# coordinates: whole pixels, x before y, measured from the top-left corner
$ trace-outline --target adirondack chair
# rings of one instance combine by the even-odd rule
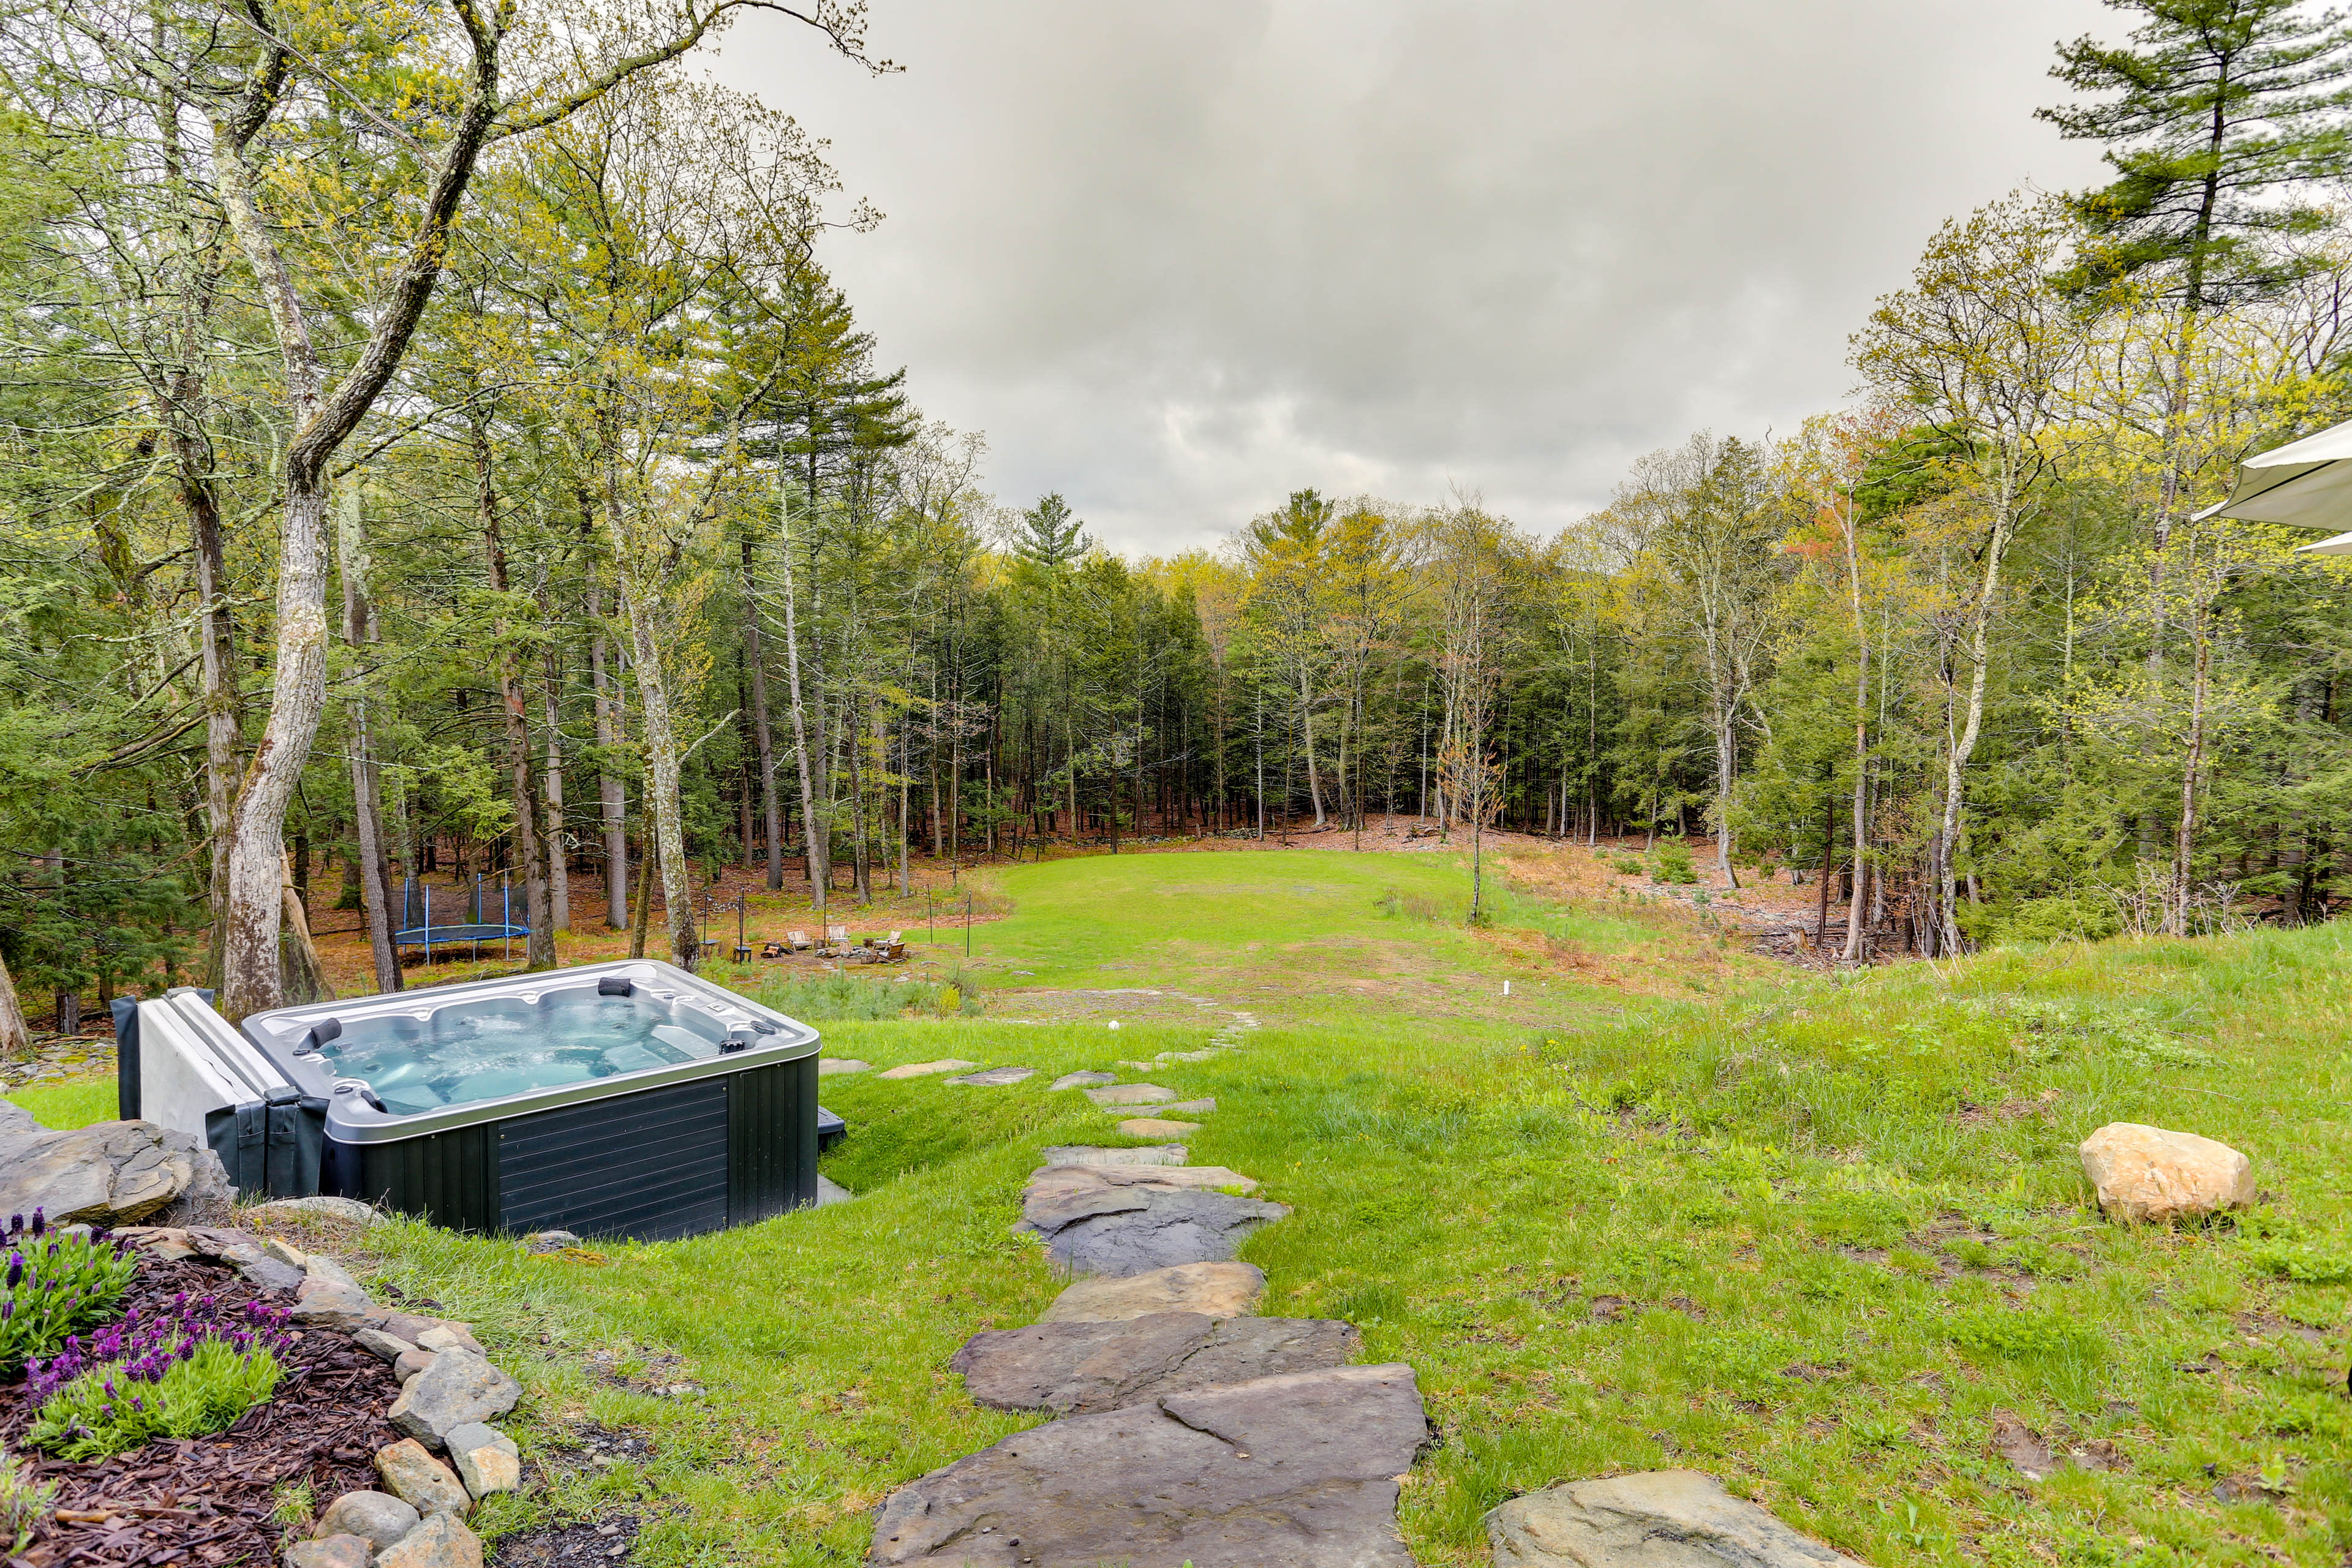
[[[791,930],[786,932],[784,941],[786,945],[793,951],[806,951],[812,946],[811,939],[803,930]]]
[[[835,926],[828,925],[825,929],[825,940],[828,946],[841,947],[849,945],[849,929],[845,925]]]

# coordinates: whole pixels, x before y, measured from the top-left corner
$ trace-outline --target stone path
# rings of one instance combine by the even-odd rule
[[[1036,1324],[976,1334],[950,1362],[976,1402],[997,1409],[1048,1411],[1057,1418],[909,1482],[887,1498],[877,1519],[869,1563],[969,1568],[1412,1568],[1395,1518],[1399,1483],[1431,1435],[1412,1366],[1346,1364],[1362,1342],[1354,1325],[1330,1320],[1256,1318],[1265,1275],[1232,1256],[1243,1239],[1291,1210],[1257,1195],[1256,1179],[1226,1167],[1191,1167],[1181,1142],[1130,1148],[1054,1146],[1024,1186],[1019,1230],[1039,1237],[1055,1266],[1075,1277]],[[1216,1102],[1102,1072],[1070,1072],[1053,1082],[1117,1113],[1136,1105],[1205,1115]],[[1118,1065],[1138,1070],[1215,1058],[1258,1022],[1239,1012],[1206,1049]],[[1117,1127],[1132,1137],[1174,1138],[1199,1129],[1195,1122],[1130,1117]],[[953,1082],[1018,1082],[1003,1068]]]

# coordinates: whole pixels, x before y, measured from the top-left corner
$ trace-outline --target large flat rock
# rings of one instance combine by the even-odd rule
[[[1328,1320],[1234,1318],[1223,1321],[1190,1311],[1150,1314],[1129,1321],[1041,1323],[975,1335],[950,1362],[976,1402],[999,1409],[1047,1409],[1062,1415],[1086,1415],[1124,1407],[1184,1390],[1343,1366],[1361,1341],[1353,1325]]]
[[[1015,1436],[900,1488],[882,1506],[869,1559],[876,1566],[917,1563],[963,1568],[1412,1568],[1394,1520],[1398,1484],[1429,1434],[1412,1368],[1397,1363],[1296,1373],[1190,1391],[1103,1414],[1067,1417]]]
[[[1125,1106],[1165,1104],[1180,1098],[1175,1090],[1160,1086],[1145,1083],[1095,1086],[1087,1088],[1082,1091],[1092,1103],[1102,1106]]]
[[[108,1121],[64,1131],[42,1130],[24,1118],[9,1118],[0,1131],[0,1214],[30,1214],[37,1206],[52,1223],[83,1223],[109,1226],[135,1224],[185,1200],[202,1199],[224,1207],[233,1194],[218,1157],[191,1136],[144,1121]]]
[[[1495,1568],[1862,1568],[1861,1563],[1792,1529],[1759,1504],[1731,1496],[1716,1477],[1696,1471],[1675,1470],[1637,1473],[1559,1486],[1511,1500],[1486,1516]]]
[[[981,1087],[1004,1087],[1019,1083],[1035,1075],[1037,1068],[1022,1066],[1006,1066],[947,1079],[947,1082],[953,1085]]]
[[[946,1058],[933,1061],[906,1064],[886,1069],[877,1075],[880,1079],[896,1080],[971,1069],[979,1067],[977,1063],[958,1058]]]
[[[1183,1144],[1170,1143],[1146,1147],[1108,1147],[1087,1145],[1053,1146],[1043,1149],[1041,1156],[1047,1166],[1089,1165],[1101,1166],[1143,1165],[1181,1168],[1190,1153]]]
[[[1160,1312],[1195,1312],[1220,1319],[1250,1315],[1265,1288],[1265,1274],[1253,1265],[1238,1261],[1192,1264],[1161,1268],[1121,1279],[1092,1279],[1076,1281],[1063,1290],[1041,1319],[1044,1323],[1126,1321]]]
[[[1048,1210],[1069,1202],[1108,1191],[1138,1189],[1233,1191],[1243,1195],[1256,1190],[1256,1180],[1223,1167],[1115,1166],[1047,1165],[1033,1173],[1023,1192],[1025,1218],[1036,1219],[1031,1209]]]
[[[1231,1259],[1249,1233],[1290,1213],[1286,1205],[1215,1191],[1173,1188],[1167,1185],[1098,1182],[1028,1203],[1018,1228],[1040,1235],[1055,1264],[1075,1274],[1122,1277],[1183,1264]]]

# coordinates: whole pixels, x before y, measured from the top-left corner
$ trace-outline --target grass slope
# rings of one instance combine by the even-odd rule
[[[976,936],[996,1010],[1047,1013],[1073,989],[1183,991],[1162,1010],[1130,1016],[1131,994],[1091,998],[1095,1015],[1040,1024],[958,1017],[826,1025],[827,1051],[887,1064],[947,1056],[1042,1069],[1012,1089],[833,1078],[824,1096],[854,1131],[826,1166],[859,1200],[684,1243],[544,1258],[404,1223],[377,1231],[383,1276],[474,1321],[529,1384],[522,1436],[556,1479],[543,1498],[489,1510],[492,1528],[631,1506],[650,1516],[634,1561],[849,1564],[863,1557],[872,1507],[890,1487],[1029,1424],[972,1407],[944,1362],[973,1331],[1031,1321],[1057,1290],[1034,1248],[1011,1236],[1018,1188],[1045,1143],[1099,1137],[1110,1118],[1045,1086],[1056,1072],[1198,1047],[1244,1007],[1266,1019],[1237,1052],[1152,1071],[1151,1080],[1219,1100],[1192,1159],[1248,1171],[1297,1211],[1244,1252],[1271,1277],[1267,1312],[1343,1316],[1365,1327],[1367,1359],[1412,1362],[1443,1435],[1404,1486],[1404,1531],[1425,1563],[1485,1563],[1481,1512],[1517,1491],[1628,1468],[1699,1467],[1873,1563],[2338,1563],[2352,1541],[2343,1361],[2352,1234],[2342,1174],[2352,1148],[2352,938],[2328,928],[2198,942],[2056,947],[1832,980],[1764,973],[1642,910],[1512,903],[1509,931],[1469,933],[1405,906],[1459,903],[1461,869],[1445,859],[1306,853],[1072,860],[1003,875],[1013,913]],[[2089,1210],[2073,1145],[2109,1120],[2146,1121],[2219,1136],[2253,1155],[2265,1202],[2237,1222],[2182,1231],[2116,1227]],[[2034,1485],[1988,1447],[2006,1415],[2084,1460]],[[646,1434],[651,1455],[602,1469],[565,1458],[566,1429],[586,1419]]]

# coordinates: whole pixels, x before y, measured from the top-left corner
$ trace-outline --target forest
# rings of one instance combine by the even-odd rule
[[[304,910],[361,910],[387,990],[407,879],[509,879],[540,966],[565,928],[632,927],[662,956],[698,957],[695,888],[726,864],[838,909],[910,889],[925,870],[1185,837],[1348,833],[1402,815],[1466,843],[1492,826],[1580,841],[1685,839],[1730,882],[1778,867],[1822,878],[1842,951],[1945,954],[2004,941],[2326,920],[2352,891],[2348,584],[2303,532],[2212,516],[2242,457],[2352,416],[2350,43],[2335,18],[2278,3],[2123,5],[2129,38],[2061,48],[2053,129],[2105,148],[2113,180],[2084,193],[2015,192],[1947,222],[1851,338],[1854,395],[1790,431],[1698,432],[1633,464],[1603,510],[1542,537],[1465,492],[1405,500],[1328,493],[1314,473],[1213,551],[1127,558],[1099,544],[1069,499],[991,494],[984,437],[928,417],[820,258],[829,246],[887,244],[887,223],[842,185],[813,131],[690,68],[738,0],[635,0],[590,22],[549,8],[58,0],[9,7],[0,48],[0,1047],[116,995],[203,983],[233,1018],[307,993]],[[879,72],[858,7],[799,9],[805,43]]]

